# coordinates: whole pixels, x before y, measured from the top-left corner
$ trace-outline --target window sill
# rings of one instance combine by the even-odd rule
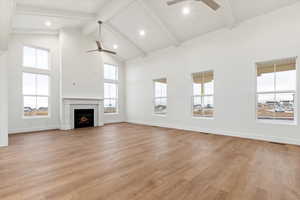
[[[210,120],[214,120],[214,117],[202,117],[192,116],[192,119],[197,119]]]
[[[29,117],[23,116],[23,119],[27,120],[28,119],[49,119],[52,117],[48,116],[31,116]]]
[[[104,115],[119,115],[121,113],[104,113]]]
[[[258,119],[255,121],[259,124],[266,124],[281,125],[285,125],[296,126],[297,124],[297,122],[296,121],[292,121],[278,120],[274,120],[262,119]]]
[[[153,116],[162,117],[166,117],[168,115],[166,114],[161,114],[153,113]]]

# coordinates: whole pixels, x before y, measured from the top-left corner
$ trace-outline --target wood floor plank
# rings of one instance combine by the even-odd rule
[[[123,123],[96,128],[90,128],[67,131],[51,131],[10,135],[10,147],[0,148],[0,200],[7,200],[141,200],[261,200],[300,200],[300,146],[274,144],[252,140],[198,133],[194,132]]]

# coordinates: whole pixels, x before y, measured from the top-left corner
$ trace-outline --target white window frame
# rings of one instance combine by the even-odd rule
[[[43,73],[48,72],[46,71],[50,72],[51,70],[51,53],[50,49],[45,48],[32,45],[30,45],[24,44],[22,48],[22,64],[23,69],[26,69],[31,70],[29,69],[40,71]],[[32,48],[37,49],[35,50],[40,50],[47,51],[48,53],[48,69],[43,69],[35,67],[29,66],[25,66],[23,65],[24,63],[24,49],[25,47]],[[37,56],[35,56],[35,63],[37,63]]]
[[[195,72],[191,74],[192,84],[192,89],[191,106],[191,112],[192,118],[199,119],[201,119],[214,120],[215,116],[215,71],[213,70],[205,70],[207,71]],[[213,72],[214,83],[213,86],[213,94],[210,94],[194,95],[194,84],[193,75],[197,73],[205,73],[208,72]],[[194,102],[196,97],[200,97],[201,98],[201,102],[204,102],[204,98],[207,97],[212,97],[213,99],[214,104],[213,111],[213,115],[212,117],[206,116],[195,116],[194,113]]]
[[[25,119],[32,119],[47,118],[51,118],[51,73],[51,53],[50,49],[43,48],[30,45],[23,45],[22,50],[22,74],[21,72],[22,80],[22,105],[22,118]],[[26,73],[37,75],[44,75],[48,76],[48,96],[46,95],[24,95],[23,92],[23,74]],[[48,51],[48,69],[40,69],[40,68],[24,66],[23,64],[24,54],[24,48],[26,47],[43,50]],[[24,97],[48,97],[48,115],[42,116],[25,116],[24,109]]]
[[[114,66],[116,69],[116,75],[115,73],[116,80],[110,79],[105,79],[104,74],[103,72],[104,82],[104,84],[107,83],[110,84],[115,84],[116,86],[116,90],[117,90],[116,92],[117,98],[105,98],[104,96],[104,101],[102,102],[105,102],[105,100],[115,100],[116,102],[116,112],[112,113],[105,113],[105,108],[104,106],[106,105],[103,105],[104,110],[104,114],[107,115],[118,115],[119,113],[119,66],[114,64],[106,63],[104,63],[104,67],[106,65]],[[104,69],[103,67],[103,71],[104,73]],[[104,86],[103,84],[103,88]]]
[[[167,116],[168,112],[168,79],[166,78],[156,78],[158,79],[154,79],[152,80],[153,90],[153,104],[152,109],[153,111],[152,110],[153,115],[158,116],[164,117]],[[166,96],[162,97],[157,97],[155,96],[156,94],[155,82],[156,84],[157,80],[160,80],[162,79],[166,79],[167,83],[166,82],[167,88]],[[155,102],[156,99],[166,99],[166,109],[165,113],[156,113],[155,110],[156,102],[155,104],[156,100]]]
[[[295,91],[293,90],[288,90],[276,91],[276,74],[275,72],[274,83],[274,91],[262,92],[258,92],[257,87],[258,86],[257,81],[257,72],[258,68],[257,64],[261,62],[256,62],[255,65],[255,92],[256,90],[255,97],[255,117],[256,123],[269,124],[289,125],[297,125],[298,123],[298,61],[298,57],[290,57],[291,59],[295,59],[296,61],[296,86]],[[283,94],[286,93],[295,94],[294,105],[294,120],[291,121],[287,120],[267,119],[259,119],[257,111],[258,105],[258,96],[262,94],[274,94],[276,97],[276,94]],[[274,61],[274,62],[286,59],[289,59],[287,58],[281,58],[283,59],[279,59],[267,60],[271,62]],[[276,63],[275,66],[276,68]]]

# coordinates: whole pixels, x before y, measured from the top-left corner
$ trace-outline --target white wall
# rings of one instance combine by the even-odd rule
[[[299,119],[297,126],[272,124],[264,124],[256,122],[255,103],[256,82],[255,69],[255,62],[289,57],[300,56],[300,3],[290,6],[267,15],[258,17],[243,23],[232,30],[223,29],[192,40],[177,48],[166,49],[147,57],[128,62],[126,69],[126,99],[127,121],[132,122],[206,132],[267,140],[287,143],[300,144],[300,134]],[[191,118],[191,106],[192,86],[191,73],[204,71],[207,70],[215,70],[215,118],[212,120]],[[166,117],[162,117],[153,115],[153,79],[167,77],[168,81],[168,113]],[[300,105],[300,99],[297,104],[299,113]],[[298,69],[300,66],[298,60]]]
[[[7,57],[6,53],[2,52],[0,52],[0,147],[3,146],[7,146],[8,144],[8,114],[7,110],[8,106],[7,98],[8,94],[7,87]]]
[[[58,41],[59,41],[57,36],[38,35],[14,35],[11,39],[9,46],[8,62],[9,62],[8,78],[9,104],[9,132],[11,133],[26,132],[39,130],[54,129],[59,128],[59,81],[59,48]],[[23,70],[22,65],[22,50],[24,45],[29,45],[49,49],[50,51],[51,74],[50,75],[51,84],[50,99],[50,117],[48,118],[27,119],[23,118],[22,89],[22,74]]]
[[[103,98],[103,65],[102,56],[98,52],[90,53],[86,53],[87,49],[88,50],[96,49],[96,45],[95,41],[91,38],[82,35],[81,30],[73,28],[69,28],[67,29],[63,29],[60,33],[60,43],[62,74],[62,97],[92,97]]]
[[[115,123],[124,122],[125,120],[125,67],[123,62],[117,59],[119,58],[112,56],[111,56],[107,54],[103,54],[103,62],[108,64],[112,64],[118,66],[119,84],[118,93],[119,97],[118,101],[119,105],[118,113],[114,114],[104,114],[104,123]]]
[[[8,0],[0,0],[0,25],[1,29],[0,34],[0,51],[5,51],[7,50],[10,36],[11,28],[12,15],[14,11],[14,1]]]
[[[105,54],[101,54],[98,52],[90,53],[86,53],[87,50],[92,50],[97,48],[95,41],[92,37],[88,37],[82,34],[81,30],[67,28],[69,29],[63,29],[60,33],[60,46],[61,50],[62,72],[62,97],[90,97],[103,98],[103,63],[108,63],[117,65],[119,69],[120,86],[119,90],[120,100],[119,114],[104,114],[104,123],[108,123],[123,122],[125,114],[124,105],[124,68],[122,63],[116,58]]]

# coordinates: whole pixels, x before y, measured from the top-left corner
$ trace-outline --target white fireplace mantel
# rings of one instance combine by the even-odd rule
[[[62,113],[62,117],[61,121],[62,121],[61,129],[64,130],[69,130],[74,129],[74,110],[77,109],[94,109],[94,114],[95,126],[103,126],[104,123],[103,118],[103,98],[93,97],[63,97],[62,100],[62,106],[63,104]]]

